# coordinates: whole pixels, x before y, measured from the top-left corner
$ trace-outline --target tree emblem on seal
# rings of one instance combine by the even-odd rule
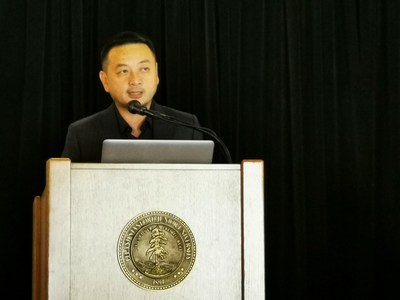
[[[168,253],[163,246],[168,244],[167,243],[167,239],[164,235],[164,233],[161,228],[156,227],[152,231],[151,235],[150,246],[146,252],[146,255],[149,255],[149,259],[154,262],[155,266],[155,272],[160,274],[163,273],[163,272],[160,266],[160,262],[164,260],[164,259]]]

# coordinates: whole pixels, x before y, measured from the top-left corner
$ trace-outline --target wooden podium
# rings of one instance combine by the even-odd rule
[[[110,164],[71,163],[69,159],[54,158],[47,161],[46,186],[42,195],[34,198],[33,213],[33,299],[97,299],[265,299],[264,176],[264,166],[262,160],[245,160],[240,164]],[[142,214],[160,212],[170,214],[182,222],[175,226],[181,228],[180,224],[188,225],[182,232],[191,232],[195,247],[188,246],[192,264],[173,271],[166,278],[171,281],[183,276],[177,283],[164,288],[162,275],[151,282],[152,288],[142,287],[131,280],[136,278],[140,282],[144,276],[137,267],[129,278],[121,265],[121,237],[128,224],[141,227],[131,221]],[[173,229],[165,232],[172,241],[177,235]],[[142,233],[135,241],[143,244],[147,233]],[[164,255],[158,254],[159,261],[173,255],[166,250]],[[185,236],[182,244],[177,236],[177,243],[186,248]]]

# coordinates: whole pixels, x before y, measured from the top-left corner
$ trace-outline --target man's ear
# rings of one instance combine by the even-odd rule
[[[99,73],[99,77],[101,82],[102,82],[103,87],[106,92],[109,92],[108,78],[106,73],[102,70]]]
[[[157,82],[157,86],[159,83],[158,69],[158,64],[156,61],[156,70]]]

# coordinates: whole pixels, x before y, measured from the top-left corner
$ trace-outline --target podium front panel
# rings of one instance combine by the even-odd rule
[[[184,165],[144,165],[92,166],[88,164],[71,164],[71,229],[70,233],[71,243],[70,263],[71,281],[71,299],[231,299],[241,299],[241,240],[240,165],[215,165],[211,170],[209,165]],[[140,288],[128,280],[122,272],[117,259],[117,243],[123,228],[131,219],[142,213],[152,211],[165,211],[177,216],[185,222],[192,231],[196,245],[196,257],[192,270],[182,282],[175,286],[162,290],[151,290]]]

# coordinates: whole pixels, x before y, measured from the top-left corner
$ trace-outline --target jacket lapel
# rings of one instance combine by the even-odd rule
[[[177,126],[169,122],[164,121],[159,119],[153,118],[153,138],[156,139],[174,139],[176,133],[178,129]],[[158,105],[157,103],[153,102],[154,104],[152,109],[161,113],[167,114],[166,113],[162,106]]]

